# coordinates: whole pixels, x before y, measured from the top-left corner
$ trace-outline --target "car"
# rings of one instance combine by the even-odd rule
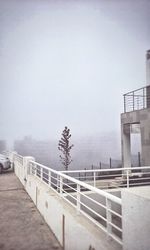
[[[7,169],[11,168],[11,163],[8,157],[2,154],[0,154],[0,173],[1,175],[4,170],[9,170]]]

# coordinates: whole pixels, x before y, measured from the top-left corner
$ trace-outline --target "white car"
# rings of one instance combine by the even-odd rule
[[[11,168],[11,163],[9,159],[9,158],[4,155],[0,154],[0,174],[1,174],[3,170],[7,170],[7,169]]]

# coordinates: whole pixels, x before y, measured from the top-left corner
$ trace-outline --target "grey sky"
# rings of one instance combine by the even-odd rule
[[[36,138],[47,139],[55,139],[59,137],[61,132],[65,125],[69,126],[74,137],[99,134],[114,131],[119,131],[120,125],[120,114],[123,110],[123,101],[122,94],[129,91],[145,85],[145,51],[150,48],[150,31],[149,27],[150,19],[150,1],[143,0],[123,1],[118,0],[98,1],[82,1],[20,0],[0,0],[0,65],[1,71],[0,76],[1,96],[0,115],[1,119],[0,124],[0,138],[9,139],[18,139],[25,135],[31,135]]]

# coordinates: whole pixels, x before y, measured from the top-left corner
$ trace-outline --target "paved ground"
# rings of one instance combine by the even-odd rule
[[[12,172],[7,172],[0,175],[0,250],[61,250],[63,249],[60,246],[52,232],[46,224],[40,214],[37,210],[34,204],[27,194],[22,185],[17,178]]]

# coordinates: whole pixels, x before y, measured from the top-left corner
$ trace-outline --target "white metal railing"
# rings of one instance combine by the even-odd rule
[[[14,154],[14,161],[15,161],[19,162],[22,166],[23,164],[23,156],[22,156],[18,154]]]
[[[142,167],[123,168],[103,169],[82,170],[65,171],[61,171],[61,172],[70,176],[78,180],[83,181],[95,187],[97,187],[101,189],[113,188],[124,187],[129,187],[145,185],[150,185],[150,166],[144,166]]]
[[[88,184],[78,180],[63,173],[59,171],[54,170],[45,166],[34,161],[28,161],[28,173],[38,178],[52,189],[58,194],[66,201],[76,208],[77,213],[80,213],[87,217],[87,218],[100,228],[116,241],[122,245],[122,218],[121,199],[109,193],[102,190],[96,188]],[[21,158],[16,155],[15,158],[15,164],[19,163],[18,165],[21,169],[21,163],[20,165]],[[22,168],[23,166],[23,160],[22,162]]]

